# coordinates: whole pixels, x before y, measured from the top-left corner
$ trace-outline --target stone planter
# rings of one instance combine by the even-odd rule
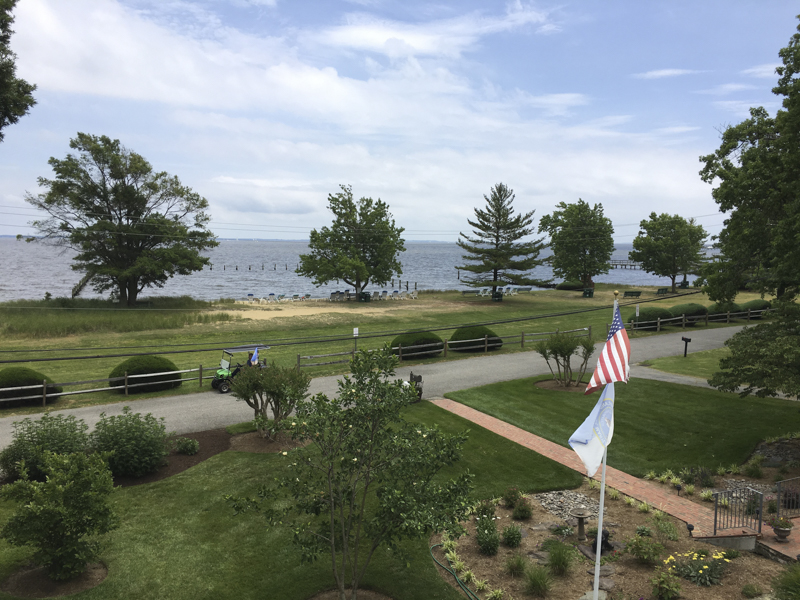
[[[777,541],[783,543],[788,543],[788,538],[792,530],[791,528],[779,528],[775,527],[773,530],[777,538]]]

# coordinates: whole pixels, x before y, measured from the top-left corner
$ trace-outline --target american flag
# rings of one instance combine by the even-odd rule
[[[630,345],[626,331],[623,324],[618,306],[615,301],[615,312],[606,343],[598,360],[596,368],[584,394],[589,394],[612,382],[622,381],[628,383],[630,369],[629,363],[630,353]]]

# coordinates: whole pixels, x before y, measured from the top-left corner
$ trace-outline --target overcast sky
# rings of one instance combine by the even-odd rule
[[[614,224],[616,241],[630,243],[651,210],[695,218],[714,234],[724,221],[711,197],[711,187],[698,179],[699,157],[717,149],[720,130],[747,117],[749,106],[765,106],[773,115],[780,102],[772,93],[779,51],[796,31],[798,3],[780,0],[541,2],[338,0],[18,0],[12,48],[18,54],[18,75],[37,85],[37,105],[18,124],[8,127],[0,147],[0,234],[32,234],[26,224],[35,214],[23,201],[24,192],[38,192],[36,177],[52,175],[46,160],[67,155],[69,139],[79,132],[114,137],[210,200],[213,231],[221,237],[305,239],[310,229],[330,223],[327,195],[350,183],[355,195],[384,199],[409,240],[455,240],[493,185],[501,181],[515,190],[517,212],[535,210],[536,222],[560,201],[601,203]]]

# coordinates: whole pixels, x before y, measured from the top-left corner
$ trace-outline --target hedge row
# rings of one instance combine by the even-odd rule
[[[657,307],[646,307],[640,310],[639,316],[632,316],[628,322],[637,325],[637,329],[645,330],[657,328],[657,320],[677,318],[685,314],[687,326],[693,326],[699,322],[704,322],[707,316],[712,319],[718,317],[725,316],[729,313],[745,313],[749,311],[760,311],[770,308],[770,302],[758,299],[741,305],[735,303],[715,304],[709,307],[694,303],[676,305],[668,309]],[[751,315],[751,319],[761,319],[761,314]],[[674,324],[682,324],[682,322],[672,321],[661,325]]]

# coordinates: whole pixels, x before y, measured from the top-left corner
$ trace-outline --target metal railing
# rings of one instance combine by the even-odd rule
[[[790,518],[800,515],[800,478],[787,479],[776,483],[777,491],[776,500],[777,514],[777,518]]]
[[[720,530],[746,527],[761,533],[763,510],[763,493],[749,487],[744,489],[734,490],[728,490],[714,493],[714,535]]]

